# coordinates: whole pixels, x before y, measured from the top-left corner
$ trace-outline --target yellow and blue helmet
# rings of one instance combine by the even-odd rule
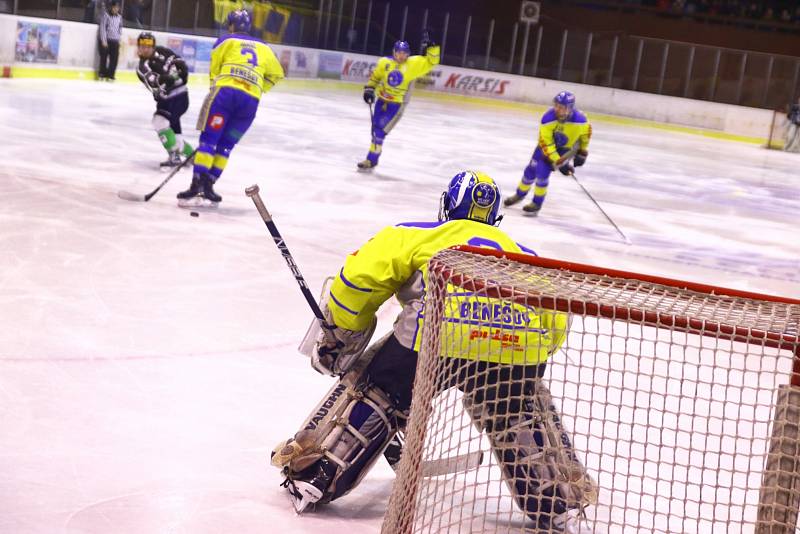
[[[447,221],[457,219],[468,219],[488,224],[493,226],[499,223],[503,216],[498,216],[500,204],[500,191],[494,180],[484,173],[475,171],[463,171],[454,176],[450,181],[448,187],[442,195],[440,203],[439,221]]]
[[[405,53],[411,55],[411,50],[410,46],[408,42],[403,40],[399,40],[394,43],[393,49],[393,53],[397,53],[400,52]]]
[[[228,14],[227,21],[228,27],[233,26],[233,31],[239,33],[246,33],[250,31],[251,27],[251,18],[249,13],[243,9],[239,9],[233,11]]]

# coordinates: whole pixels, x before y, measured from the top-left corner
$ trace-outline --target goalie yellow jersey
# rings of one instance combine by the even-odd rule
[[[260,40],[243,34],[229,34],[218,39],[213,48],[211,54],[210,75],[211,83],[214,88],[231,87],[241,90],[257,99],[284,77],[283,68],[274,53],[267,44]]]
[[[420,271],[425,285],[420,286],[420,300],[424,299],[424,287],[428,285],[427,264],[430,258],[439,251],[453,246],[467,244],[514,252],[534,253],[513,240],[497,227],[466,219],[445,222],[405,223],[383,229],[357,251],[349,255],[331,287],[328,304],[333,320],[338,327],[360,331],[368,327],[378,308],[406,285]],[[566,336],[567,316],[563,313],[539,310],[478,295],[456,287],[448,287],[442,339],[444,354],[461,358],[527,365],[542,363],[561,346]],[[419,303],[401,302],[403,309],[395,324],[396,337],[399,324],[405,321],[413,324],[409,343],[415,351],[420,349],[424,313]]]
[[[416,55],[408,57],[406,61],[402,63],[397,62],[393,57],[384,57],[379,59],[370,76],[367,86],[376,88],[377,94],[381,99],[390,102],[402,103],[411,83],[418,78],[425,75],[436,65],[440,63],[440,46],[429,46],[425,55]]]

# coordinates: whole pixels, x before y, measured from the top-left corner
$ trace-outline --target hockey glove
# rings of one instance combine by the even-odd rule
[[[438,46],[432,39],[430,35],[430,30],[426,29],[423,30],[420,44],[421,50],[421,55],[426,55],[428,48],[432,46]]]
[[[363,98],[366,103],[370,105],[374,103],[376,98],[375,93],[375,88],[370,86],[364,86]]]
[[[570,164],[567,162],[558,167],[558,169],[563,175],[568,176],[572,175],[574,172],[574,167]]]
[[[159,75],[158,84],[168,89],[172,87],[177,84],[180,79],[180,75],[177,68],[173,66],[168,70],[170,72]]]
[[[579,167],[585,164],[586,160],[588,156],[588,151],[582,150],[575,155],[573,162],[575,167]]]
[[[553,169],[559,170],[563,175],[567,176],[571,175],[574,171],[574,166],[570,165],[568,157],[563,157],[553,163]]]

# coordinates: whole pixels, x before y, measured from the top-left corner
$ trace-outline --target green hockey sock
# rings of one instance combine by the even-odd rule
[[[165,149],[169,152],[175,151],[176,145],[176,136],[174,132],[171,128],[168,128],[163,130],[158,131],[158,135],[161,142]]]
[[[194,149],[189,143],[184,141],[183,148],[183,155],[187,157],[191,156],[194,151]]]

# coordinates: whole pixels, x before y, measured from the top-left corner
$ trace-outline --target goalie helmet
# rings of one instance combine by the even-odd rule
[[[231,11],[228,15],[227,20],[228,27],[233,26],[233,31],[245,33],[249,32],[251,28],[251,18],[248,12],[242,9]]]
[[[484,173],[475,171],[463,171],[453,177],[441,197],[439,215],[439,221],[447,221],[457,219],[468,219],[492,225],[498,224],[502,218],[498,214],[500,203],[500,191],[493,179]]]

